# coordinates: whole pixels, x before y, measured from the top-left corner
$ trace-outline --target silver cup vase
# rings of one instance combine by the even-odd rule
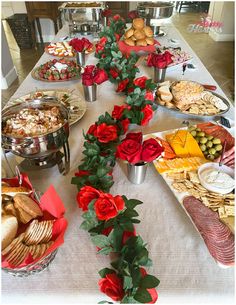
[[[76,60],[77,64],[81,66],[85,66],[85,52],[76,52]]]
[[[154,67],[154,82],[159,83],[164,82],[166,73],[166,68],[160,68]]]
[[[83,85],[85,100],[88,102],[92,102],[96,101],[97,97],[97,84],[94,84],[90,86]]]
[[[128,163],[127,166],[127,174],[128,180],[134,184],[142,184],[144,181],[145,180],[148,163],[144,162],[140,162],[135,164]]]

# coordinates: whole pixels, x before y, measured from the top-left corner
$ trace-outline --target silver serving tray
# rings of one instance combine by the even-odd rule
[[[213,115],[201,114],[194,114],[186,112],[183,112],[176,108],[169,108],[165,106],[160,104],[156,101],[158,107],[161,107],[182,115],[198,118],[212,118],[223,115],[224,114],[230,109],[230,104],[225,98],[218,94],[209,90],[203,90],[206,91],[210,92],[214,95],[219,98],[226,104],[227,108],[226,110],[223,110]]]

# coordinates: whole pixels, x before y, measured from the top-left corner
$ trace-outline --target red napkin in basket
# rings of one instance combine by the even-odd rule
[[[27,266],[28,264],[35,263],[51,253],[56,249],[62,244],[64,243],[64,236],[67,226],[67,221],[64,217],[65,209],[62,201],[56,191],[52,184],[43,195],[40,200],[40,207],[43,212],[43,216],[38,220],[41,221],[51,219],[55,220],[53,225],[52,238],[54,242],[47,250],[41,258],[33,259],[30,253],[21,264],[16,267],[11,265],[6,261],[6,257],[2,256],[2,268],[10,268],[12,269],[17,268],[21,268]],[[22,186],[29,187],[27,188],[33,189],[32,185],[29,180],[28,176],[22,172]],[[5,182],[12,186],[19,186],[18,180],[17,176],[9,179],[1,179]],[[26,225],[20,225],[18,231],[19,235],[25,227],[29,225],[30,223]]]
[[[136,53],[140,52],[151,53],[156,51],[155,45],[162,45],[157,41],[155,39],[155,43],[154,45],[144,46],[128,46],[123,40],[119,40],[121,41],[118,41],[118,46],[120,50],[123,54],[130,54],[132,51]]]

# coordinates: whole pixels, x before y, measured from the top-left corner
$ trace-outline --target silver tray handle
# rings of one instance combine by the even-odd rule
[[[26,139],[21,143],[13,146],[18,149],[22,148],[26,148],[30,146],[32,143],[33,145],[33,140],[29,139]],[[12,150],[12,144],[13,144],[11,140],[11,142],[9,141],[5,141],[5,143],[3,139],[2,144],[2,148],[8,150]]]

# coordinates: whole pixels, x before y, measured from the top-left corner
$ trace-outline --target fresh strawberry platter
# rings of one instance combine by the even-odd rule
[[[37,80],[45,81],[50,82],[54,82],[67,81],[77,79],[81,76],[80,75],[81,68],[75,61],[62,58],[63,59],[54,59],[47,62],[34,69],[31,73],[32,77]]]

